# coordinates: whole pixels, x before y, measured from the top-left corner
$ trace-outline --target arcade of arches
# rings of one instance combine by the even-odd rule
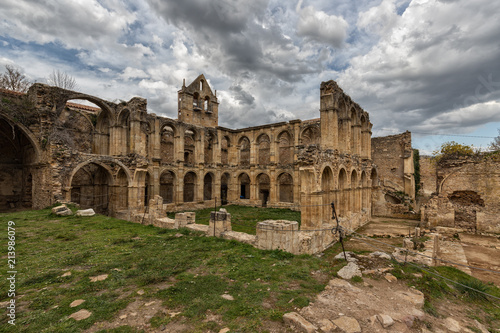
[[[377,173],[371,159],[371,125],[368,113],[344,94],[334,81],[322,82],[320,90],[320,118],[306,121],[297,120],[233,130],[218,125],[218,99],[202,74],[187,87],[184,83],[178,94],[178,119],[172,119],[148,113],[146,99],[136,98],[117,104],[88,95],[35,83],[25,95],[0,91],[0,95],[11,100],[17,99],[20,109],[24,98],[31,100],[38,115],[42,115],[49,121],[43,122],[28,119],[29,130],[8,122],[5,109],[0,109],[0,146],[2,150],[0,180],[3,209],[9,209],[9,205],[40,208],[58,201],[72,201],[106,214],[122,216],[143,210],[153,196],[160,195],[167,211],[194,209],[213,206],[215,200],[227,204],[290,208],[303,211],[303,218],[313,221],[329,221],[331,217],[330,203],[335,201],[340,217],[355,217],[360,221],[370,218],[371,191],[378,186]],[[34,193],[50,193],[40,202],[33,202]],[[71,100],[85,100],[92,103],[93,107],[72,103]],[[320,208],[303,208],[312,203]],[[35,178],[40,179],[43,184],[34,184]]]

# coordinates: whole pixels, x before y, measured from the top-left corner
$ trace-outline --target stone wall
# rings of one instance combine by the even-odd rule
[[[379,182],[377,190],[372,192],[372,215],[385,216],[401,217],[410,213],[415,207],[415,190],[414,171],[413,150],[411,144],[411,133],[407,131],[405,133],[383,137],[378,137],[372,138],[372,143],[371,147],[373,162],[377,168]]]
[[[500,155],[496,153],[465,157],[455,157],[443,159],[437,164],[437,179],[438,185],[435,193],[422,209],[422,221],[430,227],[440,226],[457,228],[469,231],[474,231],[500,233],[500,205],[498,199],[500,195]]]
[[[26,95],[0,90],[0,140],[3,144],[5,161],[1,161],[5,175],[0,175],[1,195],[8,204],[1,209],[10,209],[11,205],[41,208],[57,201],[74,202],[102,213],[121,217],[144,211],[150,199],[160,194],[168,210],[175,211],[211,207],[216,203],[287,208],[304,211],[305,225],[313,228],[331,222],[330,202],[335,202],[341,217],[354,219],[356,225],[369,219],[371,190],[377,173],[371,161],[371,125],[368,113],[350,99],[334,81],[322,82],[320,89],[320,118],[305,121],[297,120],[238,129],[231,129],[218,126],[218,103],[216,94],[201,75],[189,85],[184,84],[179,92],[179,109],[178,120],[147,113],[147,100],[136,97],[126,102],[114,103],[92,96],[42,84],[33,84]],[[75,99],[93,102],[93,107],[72,103]],[[301,180],[302,169],[309,170],[308,183]],[[322,208],[309,210],[308,203],[313,201]]]

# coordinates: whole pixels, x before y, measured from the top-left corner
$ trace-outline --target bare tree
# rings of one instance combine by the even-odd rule
[[[11,65],[5,65],[6,72],[0,75],[0,88],[21,92],[26,92],[31,84],[31,83],[21,71],[21,69]]]
[[[490,146],[491,150],[498,151],[500,151],[500,129],[498,129],[498,131],[499,135],[496,137],[494,139],[491,143]]]
[[[75,90],[77,88],[76,79],[71,76],[65,72],[62,72],[58,70],[54,70],[49,76],[47,80],[50,85],[65,89],[71,90]]]

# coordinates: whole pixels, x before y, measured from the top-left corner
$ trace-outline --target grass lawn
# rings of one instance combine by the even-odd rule
[[[227,212],[231,214],[232,224],[232,230],[255,235],[256,233],[256,223],[269,219],[274,220],[286,220],[299,222],[300,227],[301,215],[300,211],[294,211],[287,209],[265,208],[231,205],[219,207],[217,209],[223,208],[227,210]],[[208,225],[210,217],[210,212],[215,210],[213,207],[204,209],[196,210],[196,223]],[[171,218],[175,218],[175,213],[170,213],[167,215]]]
[[[320,257],[305,255],[296,256],[282,251],[263,251],[241,243],[210,237],[186,229],[170,230],[130,222],[99,215],[92,217],[58,217],[45,210],[0,214],[0,223],[5,231],[1,239],[2,272],[0,302],[6,302],[9,285],[3,274],[11,269],[7,269],[7,221],[15,221],[16,243],[16,326],[9,325],[7,315],[0,316],[0,332],[81,332],[87,330],[94,332],[142,332],[141,328],[119,319],[132,305],[140,303],[142,308],[128,311],[129,320],[138,311],[133,322],[142,321],[150,327],[168,330],[174,325],[188,332],[217,332],[226,326],[235,332],[265,332],[269,329],[287,331],[281,320],[283,314],[308,305],[346,262],[332,258],[342,250],[337,243]],[[472,306],[471,316],[485,311],[487,323],[493,326],[500,321],[500,308],[480,295],[455,288],[450,284],[411,266],[394,263],[394,275],[423,291],[426,296],[425,311],[439,317],[437,304],[444,299]],[[249,226],[265,219],[300,219],[300,214],[287,210],[226,206],[233,219]],[[498,288],[484,284],[455,269],[440,267],[433,270],[451,279],[500,296]],[[92,313],[87,319],[77,321],[68,317],[83,308]],[[209,210],[197,211],[197,223],[208,223]],[[97,329],[95,323],[115,323],[111,328]],[[92,283],[90,278],[106,274],[108,278]],[[80,299],[86,302],[71,308],[70,303]],[[356,252],[355,248],[347,239],[346,248]],[[230,295],[234,300],[225,299],[221,295]],[[156,305],[144,306],[154,301]]]
[[[95,322],[110,321],[130,303],[136,300],[159,300],[163,307],[181,313],[174,317],[161,312],[153,313],[149,323],[154,327],[176,321],[188,327],[191,332],[217,331],[224,327],[246,331],[264,331],[266,323],[281,322],[284,313],[307,305],[314,295],[321,291],[333,273],[333,267],[318,258],[306,255],[296,256],[280,251],[262,251],[245,244],[209,237],[186,230],[169,230],[137,224],[100,215],[92,217],[59,217],[51,214],[50,209],[9,214],[0,214],[1,223],[6,236],[8,221],[14,221],[16,234],[16,326],[7,325],[8,318],[3,315],[0,320],[1,332],[80,332],[91,327]],[[88,319],[77,321],[67,317],[82,308],[93,313]],[[8,288],[7,280],[0,279],[1,301],[9,301],[5,292]],[[92,283],[89,278],[108,273],[108,279]],[[73,309],[68,305],[79,298],[86,301]],[[2,256],[2,273],[7,271],[7,256]],[[135,332],[135,329],[123,327],[115,332]],[[2,248],[6,254],[7,237],[2,237]],[[208,313],[220,319],[214,321],[206,320]],[[221,298],[226,293],[234,297],[232,301]],[[66,272],[71,272],[70,276],[61,277]],[[139,290],[145,291],[141,296]]]

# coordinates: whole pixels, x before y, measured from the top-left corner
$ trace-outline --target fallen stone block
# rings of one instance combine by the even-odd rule
[[[344,279],[350,279],[355,276],[362,276],[361,270],[360,269],[358,265],[354,262],[350,262],[336,273],[336,274]]]
[[[64,204],[53,208],[52,209],[52,213],[53,213],[59,216],[69,216],[73,214],[71,210]]]
[[[342,316],[337,319],[333,320],[333,323],[340,328],[343,332],[348,333],[357,333],[361,332],[361,328],[357,320],[354,318],[346,316]]]
[[[75,215],[78,216],[89,216],[87,217],[93,216],[95,215],[95,211],[91,208],[83,210],[78,210]]]
[[[394,320],[388,315],[382,314],[378,314],[377,317],[380,323],[382,324],[383,328],[387,328],[393,325],[394,324]]]
[[[299,331],[309,333],[314,333],[317,329],[317,327],[316,327],[297,313],[295,312],[289,312],[291,313],[286,313],[283,317],[285,324],[292,326],[298,329]]]

